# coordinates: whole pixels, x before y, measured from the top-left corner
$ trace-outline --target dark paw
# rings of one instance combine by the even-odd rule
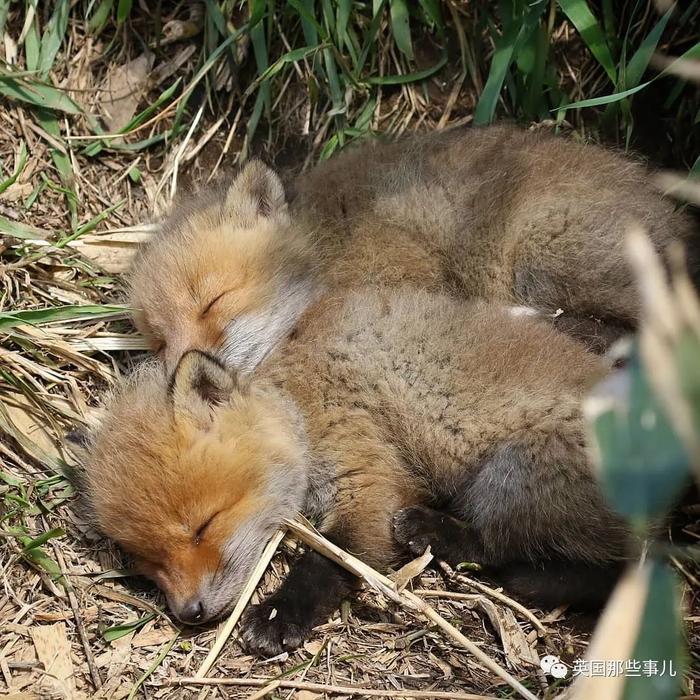
[[[438,533],[435,529],[431,509],[423,506],[414,506],[401,509],[393,515],[393,530],[395,540],[402,546],[416,556],[421,556],[430,545],[432,553],[436,556],[435,546],[439,539]]]
[[[245,645],[252,653],[262,657],[272,657],[287,651],[291,651],[300,646],[307,636],[310,630],[308,624],[301,620],[295,619],[295,615],[285,611],[283,607],[276,605],[274,600],[270,600],[252,607],[244,617],[242,623],[242,638]]]

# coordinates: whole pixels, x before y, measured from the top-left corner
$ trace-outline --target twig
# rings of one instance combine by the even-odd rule
[[[149,684],[154,687],[213,686],[244,686],[265,688],[268,692],[277,688],[304,690],[321,693],[331,693],[350,696],[371,697],[396,697],[422,699],[465,700],[496,700],[494,696],[488,696],[465,693],[445,691],[435,691],[400,689],[380,689],[287,680],[264,678],[210,678],[184,677],[165,680]],[[254,697],[263,697],[258,692]]]
[[[434,589],[414,589],[414,593],[422,597],[432,597],[449,599],[467,601],[473,601],[483,599],[483,595],[476,593],[473,594]]]
[[[526,607],[502,593],[480,582],[471,579],[463,574],[457,572],[445,562],[438,560],[438,565],[448,578],[454,581],[458,581],[463,584],[489,596],[508,606],[519,613],[533,624],[533,625],[542,635],[547,636],[546,629],[536,616]]]
[[[373,588],[381,592],[395,602],[413,612],[427,618],[436,625],[449,637],[468,651],[490,670],[528,700],[538,700],[531,692],[475,644],[438,614],[435,610],[419,597],[407,590],[397,592],[392,581],[353,556],[338,547],[313,530],[300,519],[294,521],[285,519],[284,524],[303,542],[363,579]]]
[[[195,677],[199,679],[204,678],[213,665],[246,607],[276,550],[285,535],[285,530],[281,529],[276,532],[265,547],[257,564],[250,576],[231,614],[221,629],[213,646],[198,671]]]
[[[54,551],[61,569],[65,590],[66,590],[75,621],[77,630],[82,644],[89,671],[95,690],[99,690],[102,687],[103,683],[95,662],[84,625],[73,586],[67,578],[65,560],[58,544],[54,541],[52,541]]]

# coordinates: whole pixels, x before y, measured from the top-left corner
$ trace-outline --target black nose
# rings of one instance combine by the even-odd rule
[[[204,607],[202,601],[197,598],[194,598],[184,604],[181,609],[177,613],[177,617],[183,622],[189,624],[197,624],[203,622],[205,617],[204,612]]]

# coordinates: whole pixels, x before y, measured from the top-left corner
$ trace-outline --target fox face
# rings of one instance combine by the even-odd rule
[[[131,268],[129,301],[137,327],[149,340],[152,350],[160,355],[169,371],[173,371],[180,358],[189,350],[202,350],[215,355],[227,366],[245,373],[251,372],[274,346],[289,333],[314,296],[311,256],[307,239],[295,230],[291,223],[282,183],[275,173],[259,161],[251,161],[226,189],[215,189],[201,194],[194,205],[176,207],[154,238],[140,253]]]
[[[263,409],[263,402],[256,391],[241,387],[234,376],[217,361],[196,351],[184,354],[169,384],[163,367],[153,362],[140,371],[114,398],[101,425],[87,442],[83,488],[98,528],[133,556],[139,571],[153,580],[165,593],[172,612],[185,623],[201,623],[226,613],[234,604],[264,546],[284,517],[292,517],[302,506],[306,488],[303,444],[273,415]]]

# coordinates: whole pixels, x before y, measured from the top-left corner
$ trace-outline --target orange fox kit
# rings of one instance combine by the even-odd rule
[[[327,536],[376,567],[387,568],[406,548],[417,555],[430,545],[435,555],[451,562],[477,561],[512,585],[513,590],[547,605],[565,600],[588,604],[606,593],[630,547],[629,532],[606,506],[586,461],[580,399],[606,372],[605,363],[578,343],[537,320],[514,317],[499,307],[403,289],[366,291],[323,301],[311,320],[283,344],[249,377],[244,378],[207,354],[192,350],[182,357],[170,379],[161,363],[149,363],[116,394],[99,429],[86,442],[85,490],[99,528],[130,552],[165,592],[172,610],[184,622],[203,622],[229,610],[264,545],[283,519],[305,511]],[[296,646],[354,585],[351,577],[322,556],[309,551],[298,560],[280,590],[246,617],[244,637],[254,651],[270,655]]]
[[[132,266],[130,299],[138,326],[172,370],[184,351],[197,349],[213,353],[228,366],[249,372],[287,335],[319,292],[348,290],[372,283],[409,285],[462,297],[482,297],[499,303],[524,305],[552,313],[562,310],[556,322],[594,345],[635,324],[639,306],[622,247],[624,231],[634,221],[647,228],[658,249],[689,235],[690,221],[654,190],[642,165],[611,152],[557,137],[502,126],[409,137],[393,144],[372,143],[351,149],[292,181],[286,191],[278,176],[260,162],[249,163],[233,181],[178,204]]]

